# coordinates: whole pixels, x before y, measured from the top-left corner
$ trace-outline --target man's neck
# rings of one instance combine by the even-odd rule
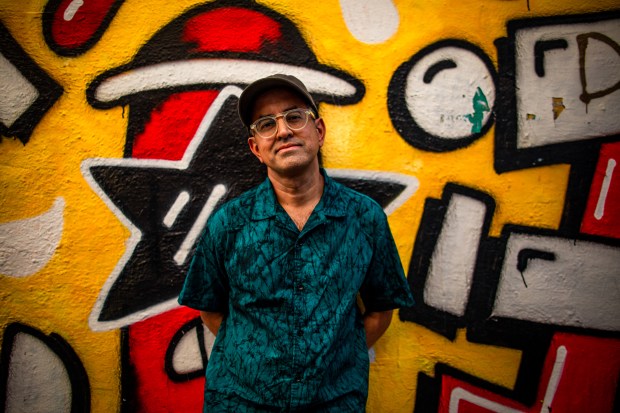
[[[308,207],[310,205],[315,206],[322,196],[324,184],[324,179],[318,168],[314,168],[304,174],[287,176],[274,173],[268,173],[269,178],[273,186],[276,197],[279,203],[286,209],[287,207],[296,208]]]

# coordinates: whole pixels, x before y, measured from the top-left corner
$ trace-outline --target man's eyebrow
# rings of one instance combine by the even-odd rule
[[[308,108],[301,107],[298,105],[293,105],[289,107],[278,113],[282,113],[290,110],[297,109],[310,109]],[[259,114],[258,119],[263,118],[261,117],[274,116],[275,114],[275,113],[272,113],[268,114]]]

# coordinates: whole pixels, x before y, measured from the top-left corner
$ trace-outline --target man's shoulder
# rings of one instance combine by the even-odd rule
[[[246,221],[250,219],[256,198],[256,195],[259,185],[244,192],[238,196],[229,200],[218,206],[209,219],[210,225],[213,225],[223,227],[228,227],[233,223],[237,224]]]

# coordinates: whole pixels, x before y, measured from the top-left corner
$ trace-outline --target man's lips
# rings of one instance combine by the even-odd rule
[[[278,153],[278,152],[292,148],[301,146],[301,144],[295,143],[289,143],[282,145],[276,149],[276,153]]]

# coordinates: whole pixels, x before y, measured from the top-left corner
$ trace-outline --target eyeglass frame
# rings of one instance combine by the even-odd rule
[[[317,116],[312,109],[308,108],[294,108],[279,113],[274,115],[263,116],[258,119],[252,123],[249,127],[249,129],[253,137],[259,136],[262,139],[269,140],[273,139],[278,133],[279,124],[277,121],[278,118],[283,118],[286,126],[290,129],[294,131],[298,131],[303,129],[307,124],[311,116],[313,120],[317,120]],[[302,127],[296,128],[291,127],[286,120],[286,115],[294,111],[301,111],[307,115],[306,121]],[[260,134],[256,128],[257,123],[264,119],[273,119],[276,126],[272,135],[268,137],[265,137]]]

